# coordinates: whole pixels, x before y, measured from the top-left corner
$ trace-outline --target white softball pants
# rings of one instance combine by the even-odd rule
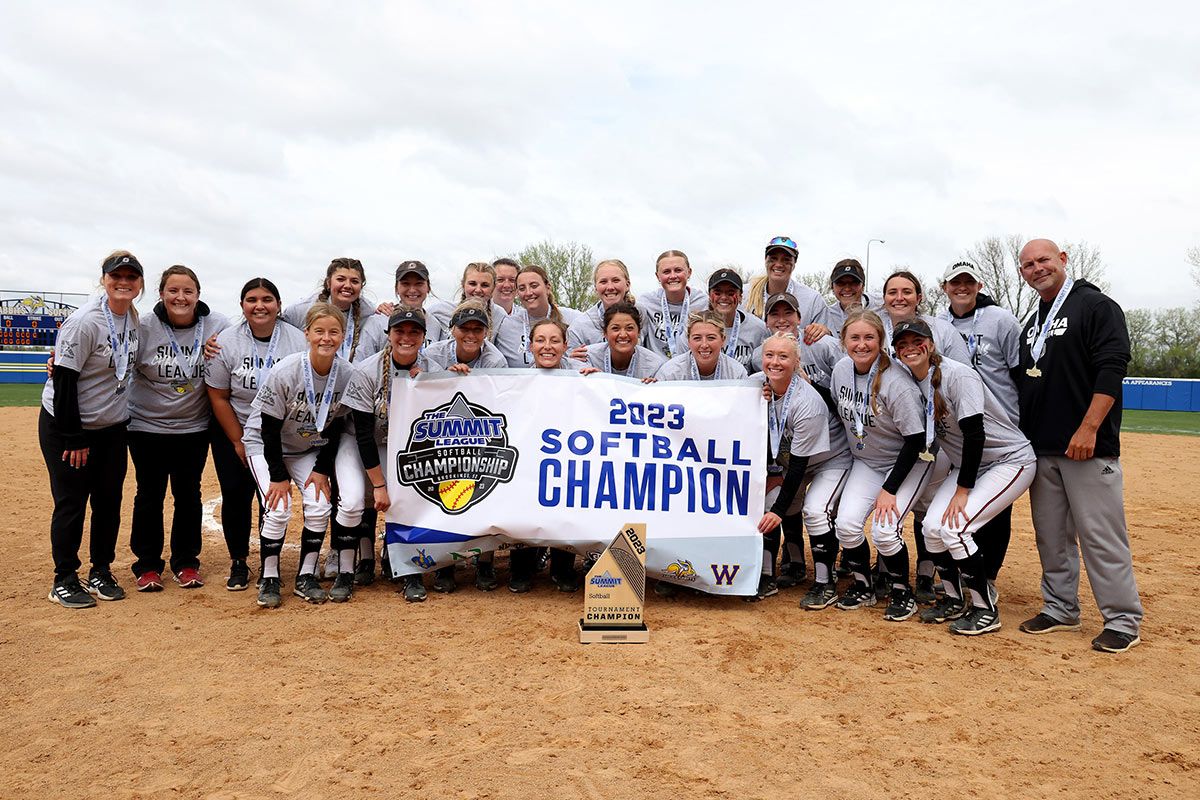
[[[341,525],[351,528],[358,527],[362,520],[364,509],[374,503],[373,488],[362,462],[356,438],[353,434],[343,434],[336,457],[335,466],[338,488],[338,498],[336,514],[336,521]],[[382,444],[379,448],[379,460],[386,477],[386,449]]]
[[[303,454],[292,456],[282,456],[291,479],[301,493],[304,528],[314,531],[324,531],[327,526],[331,510],[330,500],[323,495],[318,499],[314,486],[305,486],[317,461],[318,451],[314,450]],[[266,458],[261,455],[249,455],[247,461],[258,488],[259,496],[263,503],[264,512],[261,534],[265,539],[283,540],[292,515],[292,503],[290,494],[274,509],[269,508],[265,501],[271,482]]]
[[[839,543],[846,549],[858,547],[865,539],[864,530],[867,519],[871,516],[888,473],[875,470],[861,460],[855,460],[841,495],[835,526]],[[918,460],[896,493],[897,518],[887,523],[877,518],[872,521],[871,534],[873,543],[881,555],[892,556],[903,548],[903,522],[925,490],[934,472],[934,463]]]
[[[942,518],[957,489],[958,467],[953,468],[937,490],[933,494],[923,521],[923,533],[927,549],[932,553],[949,552],[954,560],[961,561],[974,554],[979,549],[973,538],[981,527],[1014,503],[1033,483],[1036,473],[1036,460],[1023,463],[1005,463],[995,464],[979,474],[975,485],[969,492],[965,510],[966,520],[960,517],[955,525],[943,524]]]

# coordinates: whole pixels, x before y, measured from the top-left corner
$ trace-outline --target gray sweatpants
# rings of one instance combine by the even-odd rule
[[[1138,634],[1143,612],[1134,577],[1123,502],[1123,475],[1119,458],[1103,458],[1075,461],[1063,456],[1039,456],[1037,460],[1037,473],[1030,490],[1031,512],[1042,569],[1043,613],[1063,622],[1077,622],[1080,615],[1078,591],[1080,550],[1097,605],[1107,628],[1134,635]]]

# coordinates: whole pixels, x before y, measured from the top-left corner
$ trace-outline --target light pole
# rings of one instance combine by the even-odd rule
[[[881,244],[886,243],[885,240],[873,238],[868,240],[866,251],[866,263],[864,267],[864,277],[869,278],[870,248],[872,243],[877,242]],[[864,288],[866,288],[866,282],[864,282]]]

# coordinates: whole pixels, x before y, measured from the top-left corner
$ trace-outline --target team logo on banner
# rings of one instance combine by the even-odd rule
[[[498,484],[512,481],[519,452],[508,444],[505,415],[496,414],[477,404],[470,403],[459,391],[449,403],[425,411],[412,423],[406,450],[396,453],[398,481],[403,485],[411,486],[421,495],[450,514],[459,514],[484,500]]]

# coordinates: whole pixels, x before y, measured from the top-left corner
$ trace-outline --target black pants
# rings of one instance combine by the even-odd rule
[[[123,487],[128,462],[126,424],[86,432],[89,449],[87,465],[80,469],[73,468],[62,460],[65,443],[53,416],[43,408],[39,417],[39,441],[48,472],[54,507],[50,528],[52,553],[56,579],[75,574],[82,564],[79,558],[86,508],[91,504],[90,559],[93,568],[108,569],[115,558],[115,548],[119,530]]]
[[[1012,512],[1011,505],[981,527],[975,538],[984,559],[986,575],[989,579],[995,581],[1003,564],[1011,538]]]
[[[255,481],[249,469],[240,459],[223,429],[215,422],[210,429],[212,456],[222,495],[221,500],[220,520],[229,555],[232,560],[247,560],[249,555],[252,503],[257,494]],[[261,517],[261,503],[258,510]]]
[[[183,434],[171,434],[129,431],[129,449],[134,465],[137,486],[134,503],[130,543],[136,559],[131,568],[136,576],[148,571],[162,572],[165,565],[162,557],[164,545],[164,502],[169,479],[174,505],[170,542],[170,568],[176,576],[184,568],[198,568],[201,545],[202,510],[200,480],[207,458],[210,434],[207,430]]]

